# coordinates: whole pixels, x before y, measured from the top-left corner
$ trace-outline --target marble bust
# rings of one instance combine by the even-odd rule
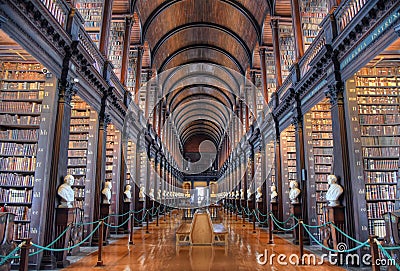
[[[149,194],[150,200],[154,200],[154,190],[152,187],[149,192]]]
[[[256,197],[256,202],[262,202],[262,188],[260,187],[258,187],[256,191],[257,192]]]
[[[127,184],[129,185],[126,185],[124,193],[124,202],[131,202],[131,185]]]
[[[59,208],[71,208],[75,206],[73,206],[74,200],[74,191],[71,186],[74,184],[74,177],[71,175],[66,175],[64,178],[64,184],[60,185],[57,192],[58,194],[61,198]]]
[[[139,193],[139,201],[144,201],[145,196],[144,193],[144,187],[142,186],[140,186]]]
[[[339,201],[338,199],[341,195],[343,192],[343,188],[338,184],[337,183],[337,177],[334,175],[328,175],[327,179],[329,186],[329,188],[327,192],[325,197],[328,202],[328,206],[337,206],[339,205]]]
[[[160,188],[157,192],[157,199],[160,200],[161,198],[161,192]]]
[[[244,200],[244,191],[245,190],[241,189],[240,190],[241,199]]]
[[[251,191],[251,189],[249,189],[251,188],[247,189],[247,200],[250,201],[251,199],[251,194],[252,196]]]
[[[103,199],[103,204],[110,204],[111,202],[111,193],[112,183],[110,181],[106,181],[104,184],[104,187],[102,191]]]
[[[238,189],[236,192],[236,199],[240,199],[240,193]]]
[[[276,191],[276,187],[277,186],[273,185],[271,187],[271,202],[275,203],[277,202],[277,198],[278,194]]]
[[[291,201],[292,205],[293,204],[299,203],[299,201],[298,197],[301,191],[298,187],[298,182],[293,180],[293,181],[290,182],[290,188],[289,197]]]

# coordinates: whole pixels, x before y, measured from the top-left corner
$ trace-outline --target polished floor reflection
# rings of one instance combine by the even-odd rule
[[[298,253],[298,247],[279,237],[274,237],[275,245],[268,245],[268,235],[267,230],[258,228],[254,234],[252,224],[246,223],[244,227],[241,220],[236,221],[235,217],[225,216],[223,222],[229,230],[229,244],[227,248],[223,246],[175,246],[175,231],[181,222],[178,216],[173,215],[165,220],[161,218],[158,226],[154,223],[150,224],[149,229],[150,233],[146,234],[145,228],[136,230],[134,234],[134,245],[128,245],[127,236],[103,248],[103,267],[95,267],[97,260],[97,252],[92,254],[73,264],[64,270],[107,270],[124,271],[143,270],[147,271],[160,270],[171,270],[175,271],[186,270],[200,271],[213,270],[218,271],[225,270],[229,271],[238,270],[320,270],[344,270],[344,269],[326,264],[314,266],[298,266],[290,264],[289,259],[284,260],[287,265],[279,265],[276,257],[280,254],[290,255]],[[270,255],[275,254],[271,266],[269,262],[264,265],[257,262],[257,256],[266,252]],[[297,257],[292,256],[292,262]],[[261,263],[264,258],[260,257]]]

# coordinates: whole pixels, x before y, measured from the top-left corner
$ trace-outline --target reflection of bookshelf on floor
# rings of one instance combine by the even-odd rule
[[[348,80],[355,85],[350,85],[349,97],[355,101],[351,107],[353,116],[357,116],[358,133],[354,133],[355,140],[361,145],[361,149],[359,166],[362,170],[365,184],[365,188],[366,212],[368,220],[368,226],[369,234],[375,234],[382,238],[386,235],[382,215],[387,212],[395,210],[396,200],[398,204],[398,195],[395,194],[398,187],[399,170],[400,128],[400,104],[399,100],[400,78],[400,71],[398,67],[378,67],[370,68],[363,68],[355,75],[354,80]]]
[[[43,209],[41,196],[45,191],[45,170],[44,163],[49,147],[48,137],[50,126],[50,104],[54,103],[55,93],[54,89],[55,83],[51,74],[46,75],[42,71],[43,67],[40,63],[26,62],[0,62],[0,206],[6,211],[16,214],[12,240],[18,243],[24,238],[32,238],[32,242],[38,243],[38,229],[42,222],[39,215]],[[12,264],[18,264],[19,260],[15,259]],[[36,258],[32,256],[31,261],[36,262]]]
[[[332,120],[330,110],[330,105],[329,101],[325,99],[313,107],[310,111],[305,114],[305,134],[306,150],[309,158],[307,162],[308,163],[310,184],[308,193],[310,193],[309,200],[310,207],[309,210],[309,217],[312,225],[321,225],[325,223],[324,207],[326,206],[325,194],[329,186],[327,180],[327,176],[332,173],[333,159],[333,149]],[[312,229],[312,234],[322,242],[322,232],[314,229]]]

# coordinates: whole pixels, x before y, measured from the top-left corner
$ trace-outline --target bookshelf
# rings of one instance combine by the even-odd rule
[[[399,177],[400,121],[400,104],[399,100],[400,78],[400,68],[395,66],[384,67],[379,65],[372,68],[366,67],[357,72],[354,77],[347,81],[350,111],[352,115],[352,127],[354,143],[361,150],[355,156],[358,179],[363,180],[364,188],[360,194],[366,202],[366,207],[361,214],[367,218],[365,227],[369,234],[376,234],[382,239],[386,234],[382,216],[385,212],[392,211],[400,206],[396,191],[399,187],[398,181]]]
[[[283,214],[284,220],[288,219],[290,215],[289,183],[293,180],[297,181],[296,158],[296,152],[295,129],[291,124],[288,128],[281,132],[281,144],[282,182],[282,188],[283,193],[282,197],[283,207]]]
[[[135,93],[135,89],[136,78],[137,54],[137,50],[132,50],[132,48],[129,52],[128,69],[127,77],[127,81],[126,86],[128,91],[129,91],[133,94]]]
[[[324,99],[305,114],[304,118],[305,124],[305,134],[306,150],[308,154],[307,166],[308,170],[310,183],[308,200],[309,204],[309,218],[313,226],[314,225],[321,225],[325,223],[324,207],[326,206],[325,194],[329,187],[327,180],[327,176],[333,173],[333,146],[332,123],[330,108],[330,104],[328,100]],[[322,231],[313,228],[312,234],[322,242]]]
[[[279,34],[279,44],[281,60],[282,80],[285,81],[286,77],[289,75],[291,66],[293,65],[295,59],[295,55],[294,36],[293,31],[292,24],[290,24],[280,23],[279,26],[278,30]]]
[[[121,155],[120,148],[121,132],[112,124],[108,124],[107,130],[106,147],[106,153],[105,176],[105,181],[110,181],[112,184],[112,194],[111,201],[110,214],[119,214],[119,199],[118,199],[120,188],[120,159]],[[110,218],[111,224],[118,225],[118,217],[114,216]]]
[[[100,38],[101,32],[101,28],[103,8],[103,0],[77,0],[76,6],[85,21],[84,24],[85,29],[97,47],[99,47]]]
[[[267,52],[266,55],[266,68],[268,95],[269,100],[271,100],[270,98],[272,93],[276,91],[276,74],[275,61],[273,52]]]
[[[109,51],[108,50],[109,59],[114,67],[114,71],[117,77],[121,78],[122,57],[123,53],[124,36],[125,30],[125,24],[126,24],[125,20],[112,20],[110,26],[110,30]]]
[[[304,49],[306,51],[320,31],[319,25],[328,13],[328,4],[326,0],[303,0],[305,1],[300,1],[300,5],[301,21],[303,36]]]
[[[40,220],[40,215],[45,209],[45,201],[42,201],[42,195],[47,195],[46,182],[48,172],[45,167],[45,163],[49,161],[49,157],[51,153],[51,144],[47,136],[53,132],[49,130],[53,120],[52,111],[55,105],[56,85],[56,79],[50,74],[44,74],[41,69],[45,68],[41,64],[32,62],[0,62],[0,206],[6,211],[14,213],[16,217],[12,239],[18,243],[22,238],[32,238],[32,242],[39,243],[41,236],[39,230],[45,222]],[[38,260],[37,256],[30,257],[30,262],[34,263]],[[18,264],[19,260],[15,259],[12,264]]]
[[[75,183],[72,187],[75,193],[75,203],[76,211],[75,222],[90,222],[92,217],[90,207],[92,204],[90,195],[94,184],[94,171],[91,167],[95,158],[94,156],[95,150],[95,139],[94,141],[97,119],[97,113],[84,101],[78,96],[74,96],[71,103],[71,109],[70,132],[68,148],[68,163],[67,174],[73,175],[75,179]],[[72,245],[81,241],[83,236],[90,232],[90,225],[78,229],[74,229],[74,235],[71,235],[71,245]]]

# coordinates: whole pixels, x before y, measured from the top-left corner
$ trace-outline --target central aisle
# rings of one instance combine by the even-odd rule
[[[172,217],[160,218],[158,228],[155,222],[151,223],[149,227],[150,234],[146,234],[146,228],[134,230],[134,245],[128,245],[127,237],[122,238],[103,248],[103,260],[105,267],[95,267],[97,260],[97,252],[62,270],[86,270],[107,270],[120,271],[141,270],[145,271],[168,270],[178,271],[189,270],[197,271],[213,270],[218,271],[225,270],[229,271],[238,270],[320,270],[344,270],[344,269],[326,264],[322,266],[294,266],[290,264],[286,266],[278,265],[276,257],[272,268],[268,263],[264,265],[257,264],[257,255],[263,254],[266,248],[269,255],[273,253],[277,255],[281,253],[288,255],[298,253],[298,247],[275,235],[275,245],[268,245],[268,230],[257,228],[254,234],[252,224],[246,222],[245,227],[239,217],[237,222],[234,216],[230,217],[225,214],[223,223],[229,228],[229,245],[226,252],[224,246],[175,246],[175,231],[181,222],[180,216],[172,215]]]

